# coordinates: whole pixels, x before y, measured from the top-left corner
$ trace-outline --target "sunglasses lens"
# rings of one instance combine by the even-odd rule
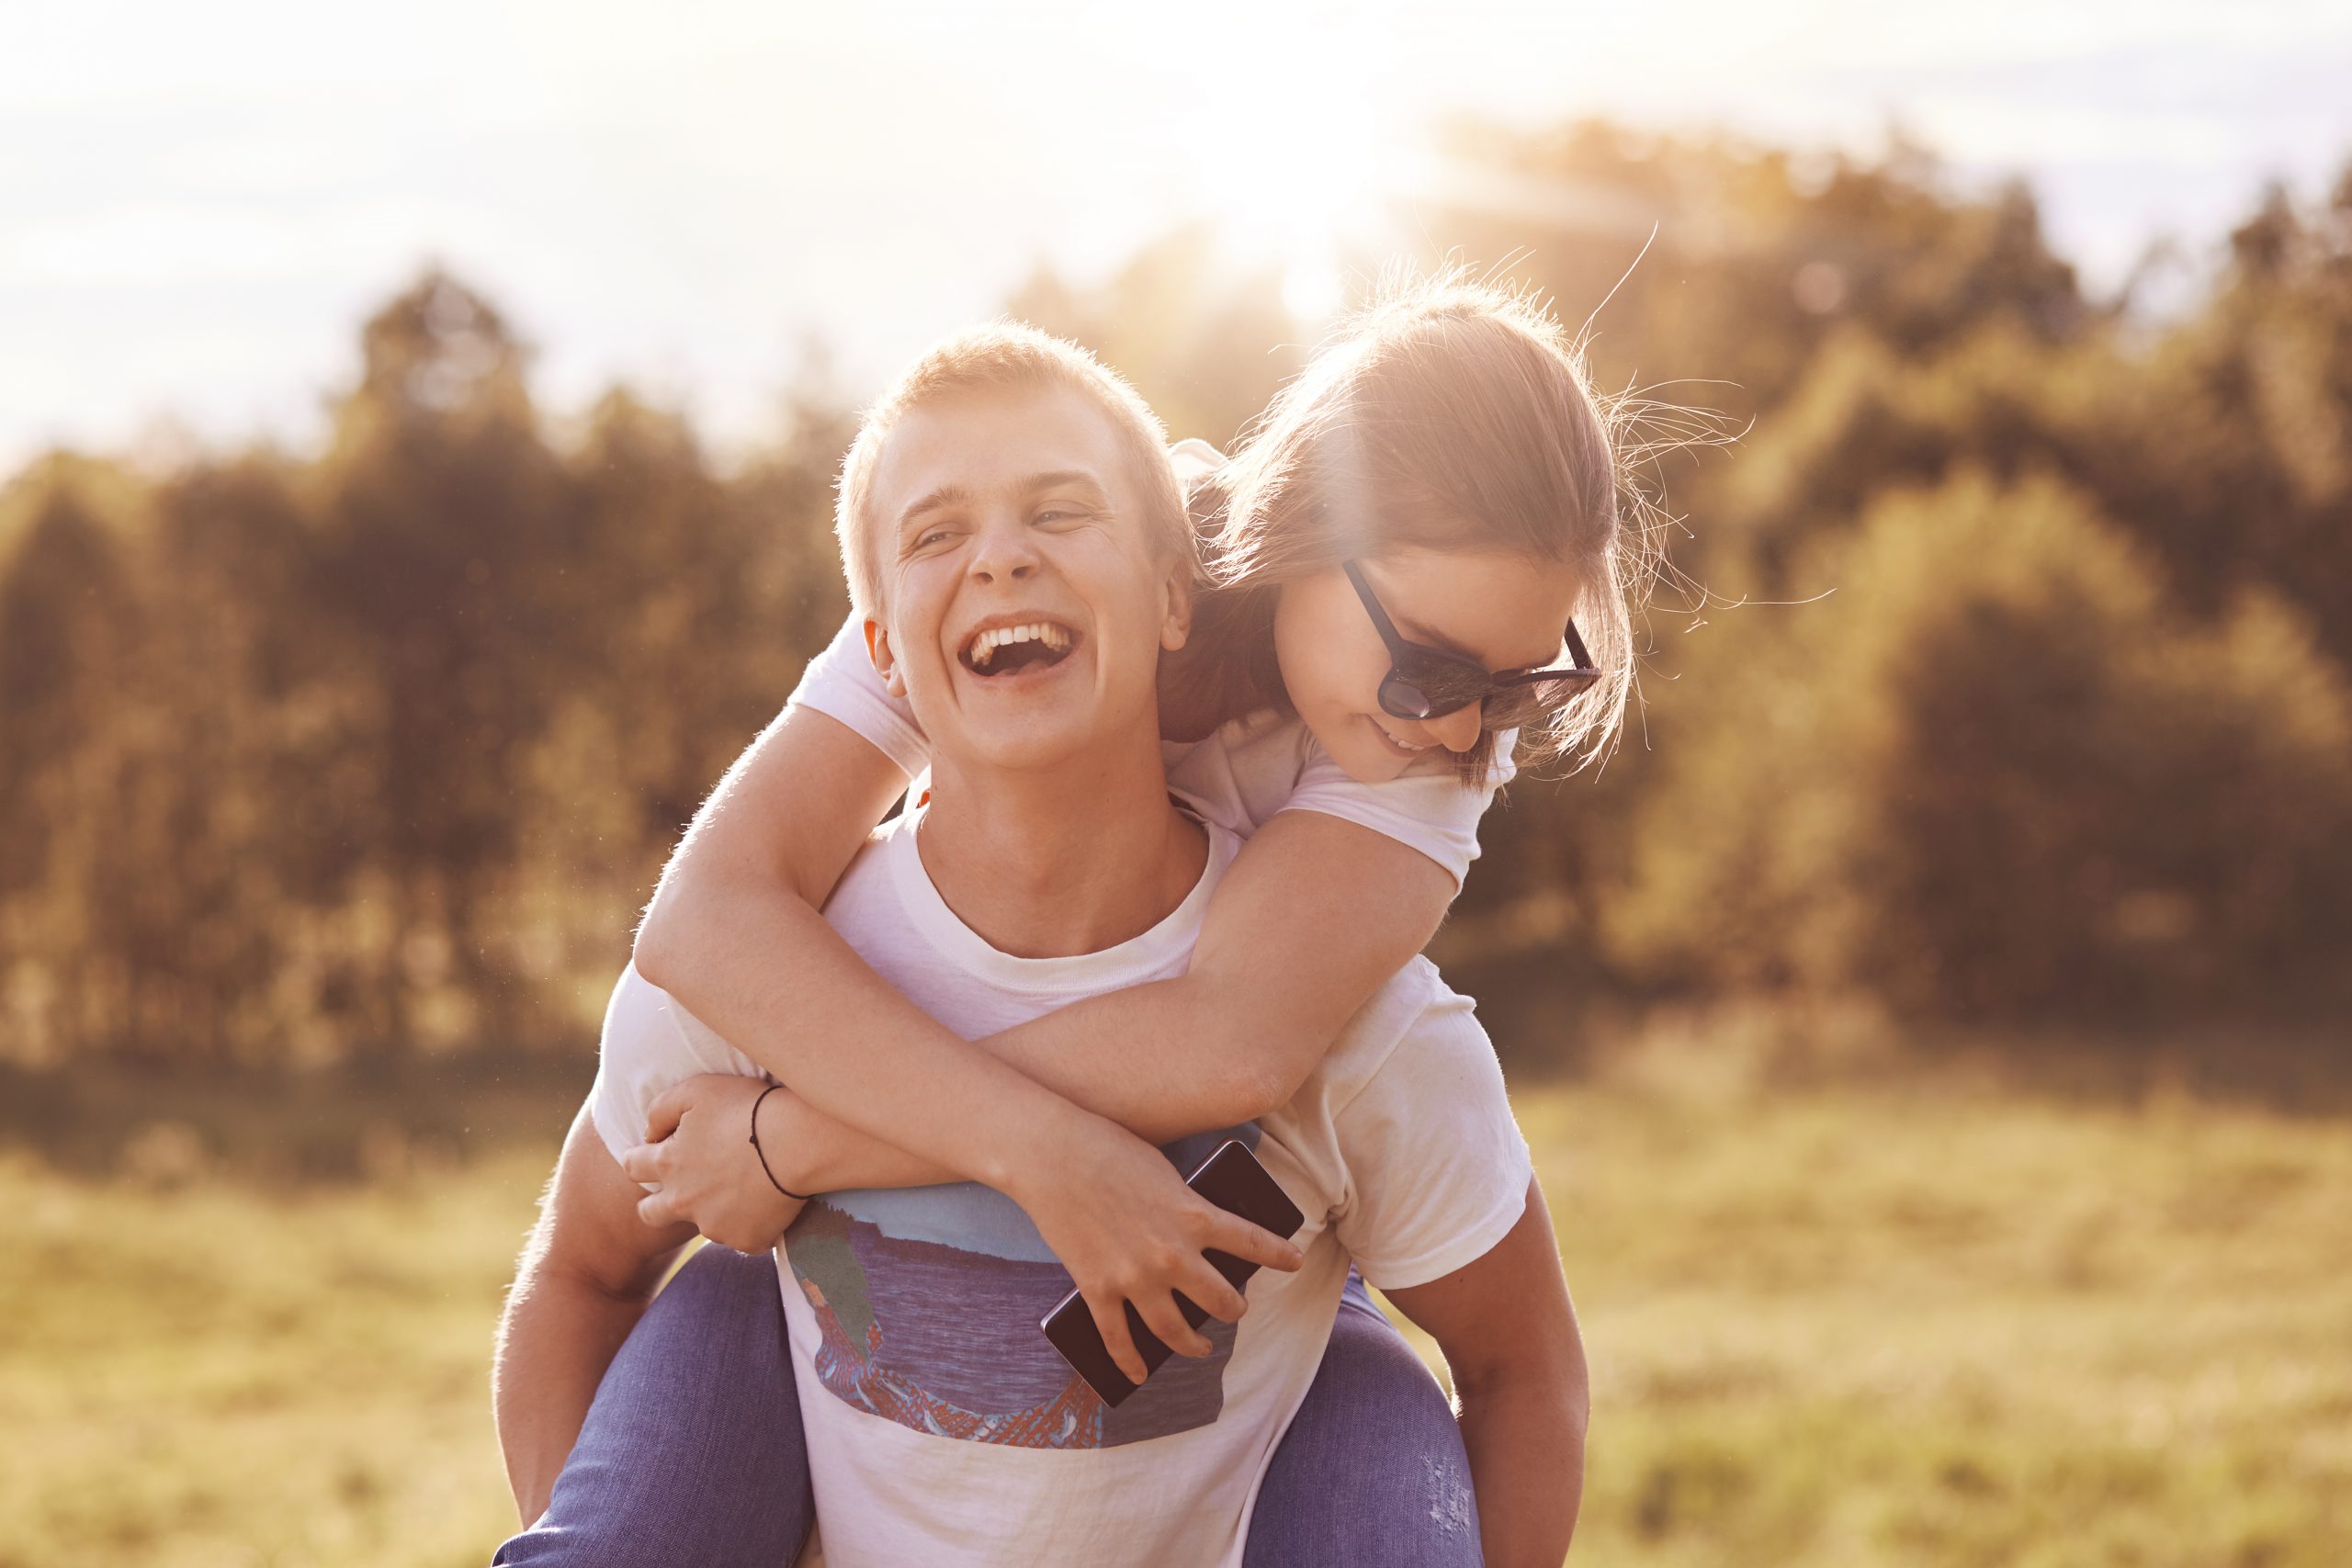
[[[1429,699],[1416,685],[1392,672],[1383,681],[1377,694],[1382,709],[1394,717],[1418,721],[1432,716],[1434,710]]]

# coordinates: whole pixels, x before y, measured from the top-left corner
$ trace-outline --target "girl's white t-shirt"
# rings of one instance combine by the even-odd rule
[[[1416,958],[1357,1013],[1289,1105],[1252,1124],[1194,1135],[1165,1150],[1186,1171],[1231,1136],[1245,1141],[1305,1214],[1300,1270],[1255,1275],[1239,1325],[1206,1324],[1212,1356],[1172,1359],[1116,1410],[1104,1406],[1045,1338],[1038,1325],[1070,1282],[1022,1208],[976,1183],[832,1193],[812,1201],[787,1232],[777,1260],[796,1383],[827,1568],[952,1568],[956,1564],[1083,1563],[1094,1568],[1238,1565],[1261,1479],[1319,1366],[1351,1258],[1372,1285],[1397,1289],[1442,1278],[1489,1252],[1522,1214],[1532,1168],[1492,1047],[1467,1002]],[[1149,931],[1112,949],[1064,958],[1020,959],[995,949],[957,918],[928,878],[917,846],[921,810],[886,823],[840,881],[823,916],[876,972],[934,1018],[968,1039],[997,1032],[1085,997],[1183,974],[1211,895],[1238,840],[1213,826],[1204,873],[1182,905]],[[609,1000],[591,1117],[616,1158],[644,1139],[651,1100],[698,1072],[760,1075],[759,1066],[629,967]]]
[[[1245,839],[1283,810],[1313,811],[1357,823],[1418,850],[1448,871],[1458,891],[1479,850],[1477,826],[1496,793],[1516,772],[1510,757],[1516,732],[1498,736],[1497,761],[1484,785],[1464,785],[1446,761],[1433,756],[1418,760],[1394,781],[1361,783],[1343,771],[1301,721],[1267,711],[1232,721],[1196,743],[1162,742],[1170,790],[1195,805],[1209,821]],[[868,740],[914,779],[930,768],[930,747],[907,702],[891,695],[866,652],[862,621],[854,615],[806,669],[787,705],[823,713]]]

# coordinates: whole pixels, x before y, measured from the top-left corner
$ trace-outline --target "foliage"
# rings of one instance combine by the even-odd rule
[[[1491,260],[1581,321],[1603,389],[1713,403],[1750,426],[1730,460],[1645,467],[1690,522],[1674,560],[1703,591],[1663,590],[1628,743],[1598,778],[1513,786],[1442,953],[1451,969],[1522,959],[1579,992],[1751,987],[1860,990],[1909,1010],[2019,1018],[2341,1007],[2327,946],[2352,916],[2346,667],[2352,655],[2352,177],[2316,207],[2272,193],[2218,251],[2204,296],[2164,321],[2085,298],[2021,188],[1968,189],[1917,146],[1867,161],[1577,123],[1547,131],[1453,127],[1446,181],[1416,222],[1431,254]],[[828,528],[831,477],[851,426],[836,398],[802,393],[779,440],[730,467],[713,461],[684,420],[616,388],[560,438],[531,400],[528,352],[493,302],[432,269],[368,320],[323,452],[218,454],[166,472],[53,453],[0,489],[0,1057],[28,1065],[86,1056],[265,1065],[582,1042],[662,857],[724,764],[769,716],[843,607]],[[1206,229],[1181,230],[1095,287],[1037,274],[1012,308],[1099,349],[1185,434],[1230,442],[1306,352],[1276,275],[1232,270]]]
[[[54,457],[20,477],[0,504],[0,807],[11,827],[0,857],[0,1053],[24,1062],[100,1053],[181,1060],[296,1062],[465,1047],[578,1044],[623,953],[629,913],[702,791],[774,709],[842,610],[826,518],[837,419],[812,410],[794,445],[729,478],[717,475],[681,421],[616,392],[570,450],[549,442],[527,397],[523,354],[496,310],[447,276],[430,272],[367,323],[359,382],[338,404],[331,449],[310,464],[262,453],[194,465],[156,483],[107,463]]]
[[[2005,484],[1966,469],[1933,491],[1889,491],[1813,571],[1840,586],[1796,626],[1746,621],[1703,673],[1713,721],[1696,727],[1668,788],[1647,799],[1636,832],[1643,852],[1612,929],[1629,960],[1666,964],[1713,983],[1785,981],[1871,991],[1922,1013],[1950,1016],[2129,1018],[2157,1009],[2237,1010],[2343,1003],[2339,935],[2352,916],[2352,694],[2300,613],[2274,593],[2249,587],[2214,621],[2192,616],[2165,595],[2157,571],[2076,492],[2045,477]]]

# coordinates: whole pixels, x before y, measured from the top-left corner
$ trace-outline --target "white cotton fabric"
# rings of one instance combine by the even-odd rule
[[[1496,763],[1484,785],[1465,786],[1444,759],[1419,758],[1396,779],[1373,784],[1358,782],[1340,766],[1301,721],[1267,711],[1232,721],[1196,743],[1162,742],[1170,788],[1193,802],[1209,820],[1245,839],[1283,810],[1306,810],[1346,819],[1404,843],[1444,867],[1458,891],[1479,852],[1477,826],[1496,794],[1516,773],[1510,757],[1517,732],[1498,735]],[[866,652],[862,623],[854,615],[806,669],[787,704],[831,716],[878,748],[912,779],[930,766],[930,747],[907,702],[890,694]]]
[[[1317,1371],[1351,1257],[1374,1286],[1425,1284],[1486,1254],[1519,1220],[1532,1169],[1492,1050],[1468,1003],[1417,958],[1359,1012],[1289,1105],[1258,1123],[1170,1145],[1170,1157],[1187,1167],[1229,1135],[1244,1138],[1305,1213],[1298,1273],[1260,1272],[1238,1326],[1210,1325],[1216,1356],[1174,1359],[1117,1412],[1104,1412],[1045,1341],[1035,1319],[1069,1285],[1025,1214],[1000,1193],[968,1183],[890,1193],[830,1193],[797,1221],[779,1253],[779,1276],[828,1568],[1074,1562],[1094,1565],[1238,1564],[1261,1475]],[[824,915],[876,971],[951,1030],[978,1038],[1087,996],[1183,973],[1212,888],[1237,850],[1235,835],[1215,825],[1204,874],[1176,911],[1130,942],[1077,957],[1024,960],[999,953],[956,918],[928,879],[917,847],[921,811],[888,823],[850,866]],[[667,1087],[701,1071],[759,1075],[759,1067],[628,967],[612,993],[592,1103],[594,1124],[616,1157],[644,1139],[649,1103]],[[967,1304],[1009,1289],[1023,1305],[983,1310]],[[981,1416],[979,1437],[945,1435],[941,1421],[970,1420]]]

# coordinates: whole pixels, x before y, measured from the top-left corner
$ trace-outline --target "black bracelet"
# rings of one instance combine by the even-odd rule
[[[768,1086],[755,1100],[752,1115],[750,1143],[754,1149],[763,1172],[778,1192],[787,1198],[801,1201],[809,1201],[813,1196],[794,1192],[778,1181],[769,1167],[758,1138],[757,1126],[758,1111],[767,1096],[785,1087],[778,1082]]]

